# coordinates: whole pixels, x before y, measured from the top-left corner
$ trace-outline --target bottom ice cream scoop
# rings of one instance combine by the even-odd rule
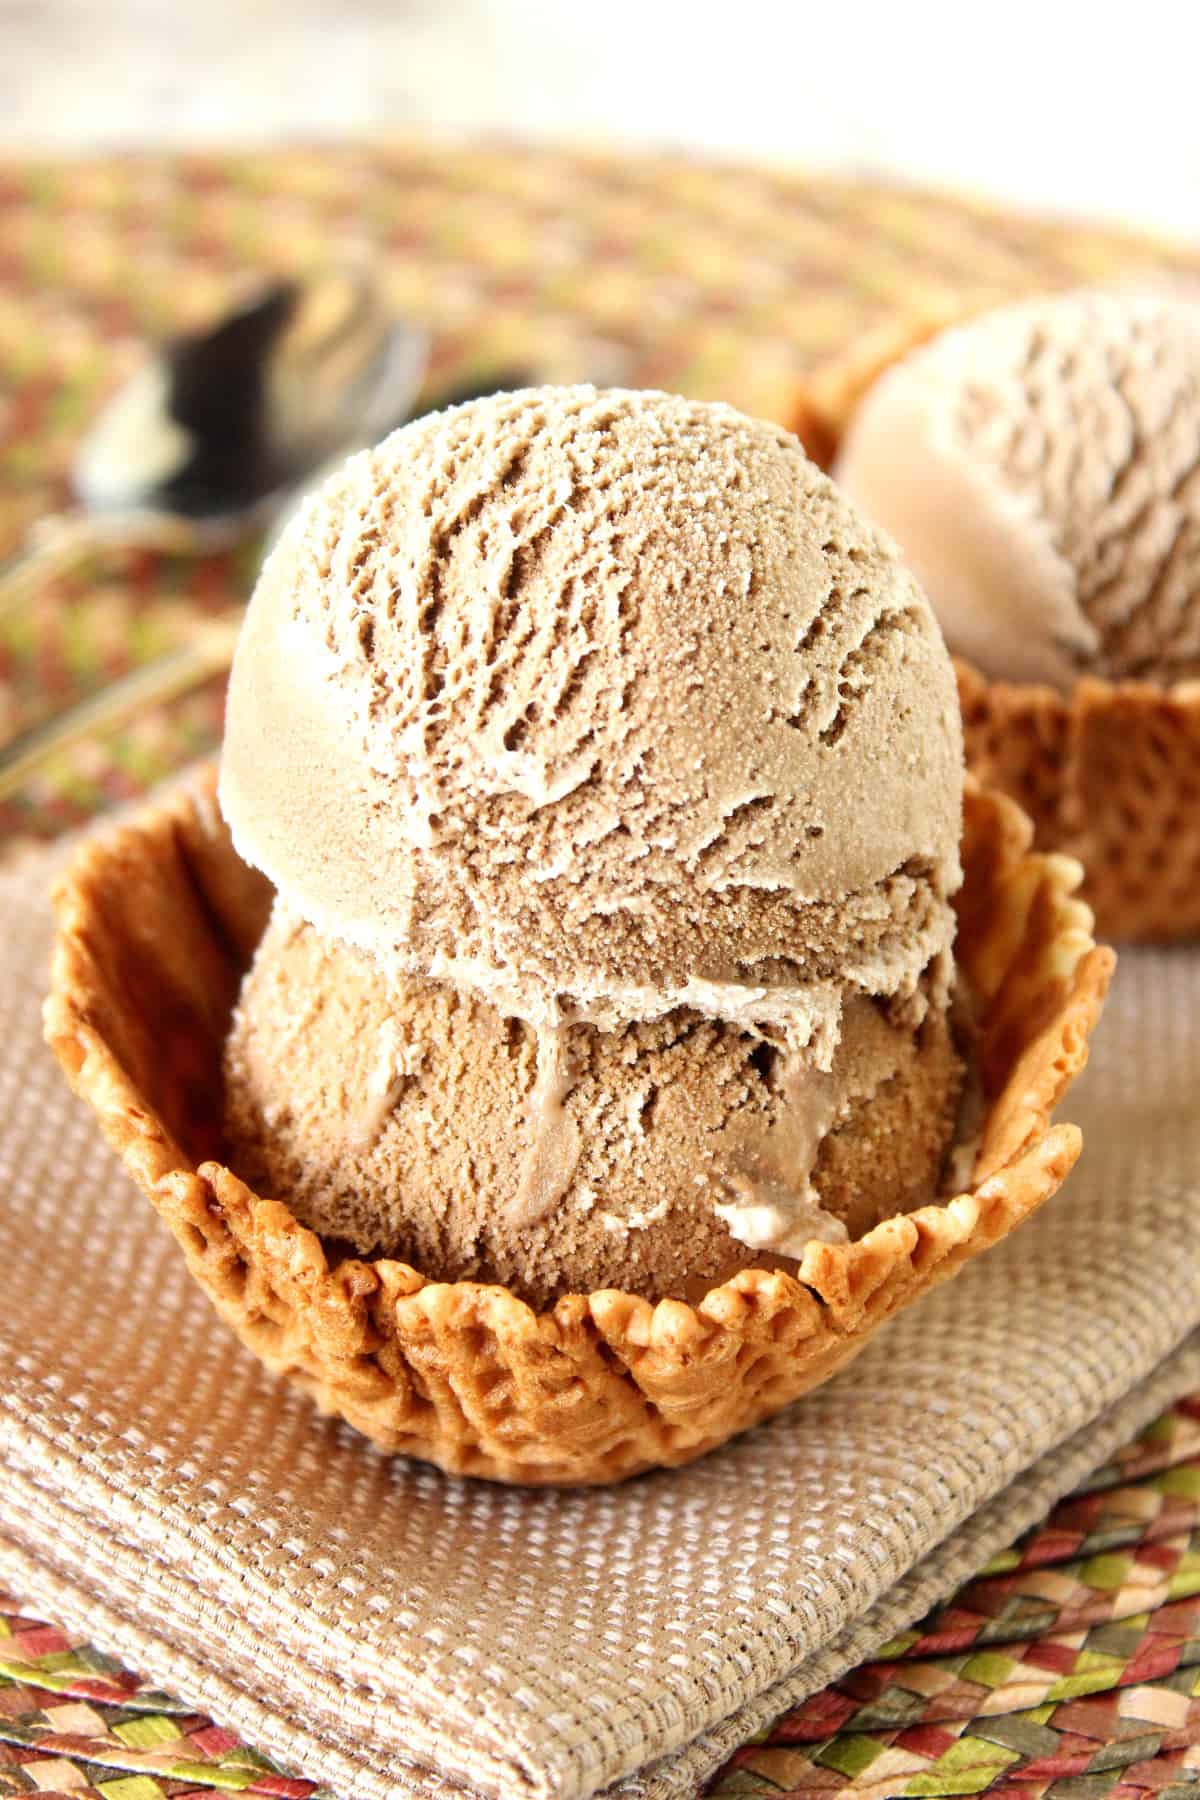
[[[730,1023],[683,1010],[610,1033],[585,1023],[540,1030],[501,1014],[482,998],[437,982],[383,977],[369,955],[328,940],[278,905],[245,984],[226,1052],[226,1125],[233,1165],[260,1192],[281,1197],[305,1224],[363,1254],[396,1255],[432,1279],[497,1281],[538,1307],[565,1293],[619,1287],[651,1297],[695,1295],[739,1270],[798,1258],[809,1240],[842,1241],[934,1197],[956,1121],[964,1073],[944,1005],[949,959],[940,956],[905,1001],[848,1000],[831,1069],[825,1071]]]
[[[867,394],[850,425],[835,470],[839,482],[868,515],[895,538],[935,609],[949,645],[993,679],[1071,687],[1081,674],[1171,682],[1200,677],[1200,305],[1191,300],[1134,293],[1084,292],[1034,300],[982,316],[929,342],[885,373]]]

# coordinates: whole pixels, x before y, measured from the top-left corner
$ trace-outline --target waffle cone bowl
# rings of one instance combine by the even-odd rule
[[[526,1483],[608,1483],[656,1465],[684,1464],[788,1404],[847,1364],[887,1318],[1009,1232],[1057,1189],[1082,1147],[1076,1127],[1050,1123],[1053,1108],[1083,1064],[1114,959],[1092,942],[1090,912],[1073,894],[1080,871],[1066,858],[1031,853],[1029,824],[1011,802],[972,786],[967,796],[958,955],[978,1007],[977,1069],[986,1104],[969,1191],[883,1223],[854,1244],[811,1244],[796,1274],[746,1270],[693,1305],[669,1299],[654,1303],[614,1290],[567,1296],[541,1317],[503,1287],[431,1281],[401,1261],[337,1257],[278,1200],[255,1195],[221,1161],[221,1051],[242,975],[267,918],[272,890],[236,856],[215,806],[215,770],[82,849],[55,893],[59,924],[45,1018],[47,1039],[125,1166],[180,1242],[192,1272],[227,1322],[260,1358],[388,1450],[416,1455],[453,1472]]]
[[[966,662],[956,661],[967,761],[980,780],[1016,799],[1033,822],[1037,845],[1066,852],[1080,861],[1086,873],[1082,891],[1104,935],[1126,941],[1161,942],[1200,935],[1200,681],[1161,687],[1146,682],[1081,679],[1068,695],[1042,686],[991,682]]]
[[[1081,891],[1103,936],[1126,941],[1163,942],[1200,935],[1200,680],[1163,686],[1143,681],[1110,681],[1083,676],[1068,694],[1043,686],[992,681],[964,660],[956,659],[967,765],[981,782],[1015,799],[1032,821],[1036,847],[1076,857],[1085,868]],[[853,413],[871,385],[892,364],[939,332],[976,315],[983,308],[945,301],[907,317],[892,320],[850,350],[814,369],[788,420],[816,461],[829,468]]]

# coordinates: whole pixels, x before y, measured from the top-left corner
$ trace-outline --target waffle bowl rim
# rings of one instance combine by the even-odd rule
[[[269,1368],[284,1373],[387,1450],[414,1454],[450,1472],[532,1484],[576,1485],[612,1482],[651,1467],[684,1464],[782,1408],[849,1362],[887,1318],[1013,1229],[1056,1190],[1078,1157],[1082,1140],[1075,1125],[1050,1123],[1055,1105],[1083,1065],[1115,959],[1093,943],[1091,913],[1074,894],[1082,872],[1071,858],[1031,851],[1031,826],[1015,804],[968,781],[967,818],[992,866],[990,903],[972,925],[960,911],[960,936],[978,939],[972,978],[997,1015],[996,1034],[1017,1046],[1006,1079],[990,1100],[971,1186],[962,1194],[892,1217],[850,1245],[810,1244],[795,1274],[746,1269],[696,1301],[652,1301],[611,1288],[563,1298],[541,1315],[501,1285],[430,1281],[394,1258],[328,1260],[322,1241],[277,1200],[255,1195],[221,1163],[190,1160],[109,1041],[104,1014],[120,1004],[95,947],[106,866],[132,856],[150,867],[189,830],[219,842],[212,767],[82,846],[54,889],[57,926],[45,1016],[45,1038],[123,1165],[180,1243],[192,1273],[227,1323]],[[1027,936],[1041,930],[1041,951],[1019,967]]]

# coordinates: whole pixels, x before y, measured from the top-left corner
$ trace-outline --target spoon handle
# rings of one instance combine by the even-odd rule
[[[181,646],[147,663],[61,713],[21,733],[0,750],[0,802],[11,798],[53,755],[91,735],[113,730],[141,711],[165,703],[225,671],[230,667],[241,620],[240,607],[200,622]]]
[[[51,515],[35,525],[24,548],[0,569],[0,623],[33,601],[46,582],[69,571],[79,563],[106,550],[129,548],[167,555],[196,554],[224,549],[237,540],[232,530],[200,525],[179,515],[145,512],[105,516],[79,511]]]

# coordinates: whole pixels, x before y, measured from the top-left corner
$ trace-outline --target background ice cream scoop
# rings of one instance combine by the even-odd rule
[[[1200,676],[1200,303],[1177,296],[1084,291],[1022,303],[948,331],[894,366],[871,389],[851,423],[835,470],[838,480],[871,517],[893,535],[931,600],[950,645],[993,678],[1069,687],[1082,672],[1167,682]]]
[[[785,432],[721,408],[663,394],[541,389],[475,403],[407,428],[348,464],[304,509],[269,560],[251,605],[232,676],[220,796],[239,848],[319,930],[386,956],[393,971],[451,980],[538,1024],[579,1017],[610,1026],[689,1006],[709,1015],[781,1029],[795,1046],[817,1039],[827,1067],[844,990],[908,991],[953,935],[949,896],[958,880],[961,744],[951,668],[931,613],[910,576]]]

